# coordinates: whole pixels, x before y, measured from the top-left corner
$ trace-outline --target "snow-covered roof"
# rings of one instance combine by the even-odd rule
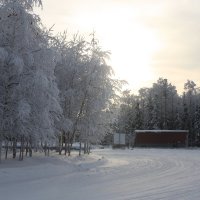
[[[135,130],[135,133],[187,133],[190,131],[186,130]]]

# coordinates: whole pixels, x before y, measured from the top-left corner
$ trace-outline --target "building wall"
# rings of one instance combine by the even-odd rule
[[[142,147],[186,147],[188,142],[188,133],[187,131],[179,132],[181,131],[176,132],[170,131],[169,132],[165,131],[155,131],[157,132],[149,131],[150,132],[146,131],[142,132],[143,131],[137,132],[136,130],[135,145],[135,146]]]

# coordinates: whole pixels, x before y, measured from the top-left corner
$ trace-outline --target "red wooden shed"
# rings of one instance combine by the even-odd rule
[[[139,147],[187,147],[188,145],[188,130],[135,130],[135,137],[134,146]]]

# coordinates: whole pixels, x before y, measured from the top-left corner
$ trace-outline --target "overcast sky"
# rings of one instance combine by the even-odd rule
[[[135,91],[141,87],[148,87],[160,77],[166,78],[177,87],[180,94],[183,90],[183,86],[187,79],[193,80],[199,87],[200,85],[200,30],[200,0],[83,0],[43,0],[43,10],[39,12],[44,24],[49,27],[55,24],[54,31],[57,32],[68,30],[70,34],[78,32],[82,34],[87,35],[95,30],[101,45],[105,50],[110,50],[112,54],[110,62],[116,72],[116,76],[122,79],[126,79],[130,84],[129,88]]]

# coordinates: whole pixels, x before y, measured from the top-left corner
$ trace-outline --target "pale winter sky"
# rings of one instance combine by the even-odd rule
[[[180,94],[183,90],[183,86],[187,79],[193,80],[199,87],[200,85],[200,1],[198,0],[105,0],[43,0],[43,10],[39,12],[43,22],[48,28],[55,24],[54,31],[59,32],[66,30],[70,33],[80,33],[88,36],[94,29],[98,38],[104,50],[110,50],[112,54],[110,62],[114,69],[118,78],[127,80],[130,84],[129,88],[136,91],[141,87],[149,86],[160,77],[166,78],[177,87]]]

